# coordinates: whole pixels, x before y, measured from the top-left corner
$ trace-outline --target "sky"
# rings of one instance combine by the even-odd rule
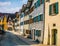
[[[0,12],[5,13],[13,13],[17,12],[22,8],[23,4],[26,4],[28,0],[0,0]]]

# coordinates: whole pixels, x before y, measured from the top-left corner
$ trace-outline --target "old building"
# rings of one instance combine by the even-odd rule
[[[29,16],[31,17],[29,18],[33,20],[29,20],[33,22],[31,23],[30,24],[31,36],[33,40],[38,40],[41,44],[43,41],[43,32],[44,20],[44,0],[34,0],[32,6],[31,4],[30,12]]]
[[[14,22],[13,26],[14,24],[14,31],[20,33],[20,19],[19,12],[16,12],[15,15],[16,16],[13,20]]]
[[[4,30],[7,31],[7,18],[8,16],[6,14],[2,13],[0,13],[0,30]]]
[[[33,39],[34,40],[38,40],[39,42],[44,44],[55,45],[59,46],[60,44],[59,43],[60,39],[59,35],[60,31],[59,32],[60,28],[60,22],[58,21],[60,16],[59,17],[60,13],[60,1],[58,0],[28,0],[28,3],[27,3],[25,8],[23,8],[23,12],[22,12],[20,17],[21,19],[21,24],[20,22],[21,28],[23,30],[20,30],[24,32],[22,33],[26,35],[29,34],[29,37]],[[31,3],[31,1],[32,1],[32,2]]]
[[[25,11],[24,14],[25,12],[24,19],[24,35],[28,37],[29,37],[29,36],[31,32],[29,28],[30,24],[29,26],[29,17],[30,11],[29,10],[31,6],[32,2],[32,0],[28,0]]]
[[[60,46],[60,42],[59,44],[60,40],[60,35],[59,37],[60,33],[60,24],[59,19],[60,21],[60,0],[45,0],[45,18],[44,31],[44,44],[47,44]]]
[[[8,14],[7,22],[8,28],[7,30],[10,31],[14,31],[14,19],[16,18],[15,14]]]

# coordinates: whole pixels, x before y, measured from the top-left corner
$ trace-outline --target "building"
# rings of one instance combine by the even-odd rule
[[[20,15],[20,29],[21,35],[25,34],[23,33],[24,27],[24,21],[23,23],[24,19],[23,15],[24,17],[24,13],[23,11]]]
[[[13,25],[13,23],[11,17],[9,17],[8,20],[7,24],[8,26],[8,31],[13,31],[14,30]]]
[[[0,30],[3,30],[7,31],[7,15],[3,13],[0,13]]]
[[[21,23],[20,23],[22,31],[23,31],[23,33],[25,36],[28,35],[28,37],[32,38],[34,40],[38,40],[41,44],[43,41],[43,30],[44,20],[43,16],[44,18],[44,0],[40,1],[42,0],[28,0],[27,4],[22,6],[25,6],[23,7],[22,8],[22,12],[25,14],[20,16],[21,18]],[[22,13],[21,12],[21,14],[22,14]]]
[[[30,27],[31,33],[31,38],[34,40],[38,40],[41,44],[43,41],[43,32],[44,28],[43,30],[44,26],[43,28],[44,24],[44,0],[33,0],[33,2],[30,9],[30,15],[29,13],[30,21],[29,19],[30,23]]]
[[[21,22],[20,25],[22,25],[21,28],[23,30],[24,33],[22,33],[26,35],[26,34],[29,34],[31,38],[34,40],[38,40],[40,43],[43,43],[43,44],[56,45],[59,46],[60,45],[59,42],[60,41],[59,33],[60,33],[59,29],[60,30],[60,22],[58,21],[60,16],[59,15],[60,15],[60,1],[59,0],[28,0],[28,3],[27,3],[26,9],[24,10],[23,15],[20,15],[24,17],[21,17]],[[30,1],[32,1],[32,3]],[[29,7],[27,8],[27,7]],[[31,3],[31,4],[30,3]],[[29,6],[30,6],[30,7]],[[30,32],[30,33],[29,33]]]
[[[32,2],[32,0],[28,0],[25,11],[24,14],[25,12],[24,21],[24,36],[29,37],[31,30],[30,32],[29,23],[29,16],[30,12],[29,14],[30,11],[29,10],[31,6]]]
[[[10,14],[9,12],[7,20],[8,29],[6,30],[10,31],[14,31],[14,19],[16,18],[15,14],[10,13],[12,14]]]
[[[60,40],[60,21],[59,23],[60,17],[60,0],[45,0],[45,18],[44,31],[44,44],[47,44],[60,46],[60,42],[59,44]]]
[[[13,23],[14,26],[14,31],[20,33],[20,19],[18,11],[17,13],[16,11],[15,16],[16,16],[14,20],[13,18],[14,24]]]

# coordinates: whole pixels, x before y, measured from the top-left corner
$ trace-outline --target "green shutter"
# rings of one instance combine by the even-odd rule
[[[56,14],[58,14],[58,3],[54,4],[56,5]]]
[[[37,8],[37,3],[33,4],[35,5],[35,8]]]
[[[41,21],[43,21],[43,14],[42,14],[38,16],[38,22]]]
[[[49,15],[51,15],[52,9],[52,5],[50,5],[49,8]]]
[[[33,18],[34,22],[36,22],[36,17]]]
[[[42,5],[44,2],[44,0],[42,0]]]
[[[43,21],[43,14],[40,15],[41,21]]]
[[[38,6],[40,6],[40,0],[38,0]]]
[[[40,14],[38,17],[38,23],[40,20]]]
[[[40,35],[41,37],[41,30],[36,30],[36,34],[35,35],[39,37]]]
[[[36,9],[36,2],[34,5]]]
[[[34,4],[35,6],[36,9],[36,3]]]

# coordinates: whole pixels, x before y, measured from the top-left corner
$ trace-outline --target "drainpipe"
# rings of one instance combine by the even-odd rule
[[[44,37],[45,25],[45,0],[44,1],[44,8],[43,8],[44,10],[43,14],[44,12],[44,19],[43,22],[44,20],[43,25],[43,38],[42,45],[44,42]]]

